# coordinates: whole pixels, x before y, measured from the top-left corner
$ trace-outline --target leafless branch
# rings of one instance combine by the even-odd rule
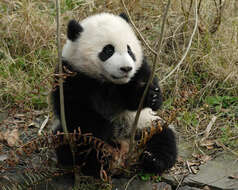
[[[38,136],[41,136],[42,135],[42,131],[48,122],[49,118],[49,115],[47,115],[47,116],[41,125],[41,126],[38,132]]]
[[[131,134],[130,142],[129,147],[129,158],[130,158],[135,146],[134,140],[138,122],[141,110],[142,110],[144,100],[150,85],[154,77],[155,72],[156,64],[159,58],[159,56],[158,56],[161,50],[165,25],[166,20],[168,12],[170,5],[171,0],[168,0],[168,1],[163,18],[161,32],[158,45],[158,49],[157,52],[156,52],[148,46],[146,47],[155,55],[154,58],[151,75],[150,76],[145,89],[143,93],[143,95],[140,101],[137,113],[136,114],[134,122],[132,127]],[[132,21],[131,18],[129,17],[129,13],[127,9],[123,0],[121,0],[130,20],[131,21]],[[145,43],[145,41],[143,37],[141,38],[144,43]],[[140,33],[139,34],[142,36]],[[130,22],[132,23],[134,22]]]
[[[198,24],[198,20],[197,7],[197,0],[195,0],[195,23],[193,31],[190,39],[186,50],[181,60],[180,61],[172,71],[164,78],[159,82],[162,83],[166,81],[181,65],[186,57],[190,49],[192,42],[194,36],[196,32]]]
[[[59,0],[56,0],[56,9],[57,13],[56,17],[57,23],[57,45],[58,55],[58,59],[59,75],[62,75],[63,72],[61,54],[62,56],[61,49],[61,45],[60,36],[61,32],[60,27],[60,4]],[[59,77],[59,81],[60,97],[60,110],[61,124],[64,132],[66,136],[66,139],[69,140],[68,132],[66,123],[65,112],[64,102],[63,85],[63,78],[61,77]],[[69,143],[73,158],[73,163],[75,166],[75,154],[73,145]],[[75,177],[76,179],[78,175],[76,171],[75,173]],[[75,186],[77,186],[77,182],[75,179]]]
[[[183,5],[184,1],[182,0],[180,0],[181,5],[181,9],[185,17],[185,15],[186,15],[184,7],[184,3]]]
[[[207,126],[205,132],[203,139],[207,139],[210,133],[211,129],[215,122],[217,118],[216,116],[213,116],[211,120]]]
[[[222,10],[223,4],[222,6],[222,2],[223,1],[219,0],[219,4],[218,6],[216,0],[214,0],[214,2],[216,9],[216,14],[217,14],[212,25],[212,26],[209,31],[210,31],[210,33],[214,34],[218,29],[221,23]]]
[[[196,14],[200,15],[200,9],[202,2],[202,0],[200,0],[198,6],[197,11],[198,13]]]
[[[123,6],[125,10],[130,22],[137,33],[140,39],[149,50],[155,55],[158,53],[150,47],[150,46],[146,41],[136,26],[133,21],[127,8],[125,4],[124,0],[121,0]]]
[[[127,190],[132,181],[138,176],[137,174],[133,176],[127,183],[125,187],[125,190]]]
[[[190,12],[193,4],[193,0],[190,0],[189,12],[188,10],[189,14]]]
[[[61,51],[61,46],[60,35],[61,31],[60,26],[60,5],[59,0],[56,0],[56,7],[57,13],[56,17],[57,23],[57,44],[58,56],[58,60],[59,74],[61,75],[63,73],[62,68]],[[59,77],[59,81],[60,95],[60,113],[62,126],[65,133],[67,134],[68,132],[66,124],[65,115],[64,101],[63,86],[63,81],[62,77]]]

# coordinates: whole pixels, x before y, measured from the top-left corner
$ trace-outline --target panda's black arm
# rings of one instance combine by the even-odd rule
[[[141,67],[131,81],[126,85],[125,86],[124,93],[126,105],[128,110],[132,110],[134,111],[138,109],[139,103],[145,89],[146,84],[149,79],[151,73],[151,69],[144,57],[143,63]],[[144,102],[143,108],[148,107],[153,108],[151,109],[155,111],[159,109],[162,104],[162,96],[160,88],[158,82],[158,78],[155,76],[150,86]]]
[[[83,134],[88,133],[94,134],[92,135],[99,138],[100,138],[106,141],[112,137],[113,131],[112,125],[113,125],[110,120],[105,119],[102,115],[93,109],[87,109],[89,108],[93,108],[89,105],[86,107],[78,102],[73,103],[71,102],[67,102],[69,103],[65,105],[65,108],[66,112],[65,112],[67,127],[70,133],[75,131],[73,130],[77,130],[80,126],[80,129]],[[56,129],[56,130],[60,130],[62,133],[62,128],[60,123],[58,124],[60,124]],[[56,114],[60,120],[60,116],[61,115],[57,114],[60,111],[56,111],[58,112]]]
[[[81,125],[86,126],[82,129],[82,133],[92,133],[93,135],[94,136],[101,139],[105,141],[109,141],[112,137],[113,133],[112,123],[108,120],[103,117],[98,113],[97,113],[94,111],[89,111],[88,113],[84,114],[85,113],[85,109],[83,115],[82,113],[81,121]],[[89,115],[90,113],[90,117]]]

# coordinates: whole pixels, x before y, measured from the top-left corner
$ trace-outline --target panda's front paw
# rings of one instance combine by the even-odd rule
[[[162,97],[160,89],[158,85],[153,84],[152,83],[148,92],[147,101],[147,106],[151,108],[152,108],[153,111],[157,111],[160,107],[162,104]]]
[[[165,162],[163,160],[156,156],[152,153],[148,151],[144,151],[141,156],[141,159],[143,168],[145,171],[146,172],[152,173],[161,174],[167,169]]]

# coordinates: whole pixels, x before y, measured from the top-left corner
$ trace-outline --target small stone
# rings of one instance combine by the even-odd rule
[[[127,183],[131,180],[129,179],[123,178],[117,179],[115,178],[112,180],[113,186],[112,190],[124,190],[126,186],[127,188],[127,190],[172,190],[172,187],[168,184],[164,182],[154,183],[150,181],[143,181],[139,179],[136,179],[132,180],[129,184]]]
[[[178,188],[178,190],[201,190],[201,189],[193,187],[187,186],[182,187]]]
[[[157,183],[153,185],[153,189],[151,190],[172,190],[172,189],[171,185],[168,184],[164,182],[159,182],[161,183]]]

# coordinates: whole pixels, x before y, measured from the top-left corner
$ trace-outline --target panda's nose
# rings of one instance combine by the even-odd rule
[[[125,73],[127,73],[132,70],[132,67],[128,66],[124,67],[122,67],[119,69]]]

